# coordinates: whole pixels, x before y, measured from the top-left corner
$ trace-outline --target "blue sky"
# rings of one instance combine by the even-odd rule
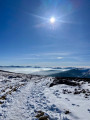
[[[0,0],[0,65],[30,65],[49,66],[90,66],[90,0]],[[51,24],[49,20],[51,16],[54,16],[56,20],[54,24]]]

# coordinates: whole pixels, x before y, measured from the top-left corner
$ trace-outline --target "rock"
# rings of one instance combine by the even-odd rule
[[[82,93],[86,93],[86,92],[83,88]]]
[[[49,120],[49,116],[47,115],[45,115],[45,113],[41,111],[37,111],[38,113],[35,117],[39,119],[37,120]]]
[[[70,113],[68,109],[67,111],[66,109],[65,114],[69,114]]]
[[[39,118],[40,117],[44,115],[44,112],[40,111],[38,111],[38,113],[35,117]]]
[[[40,117],[39,120],[48,120],[50,118],[47,116],[42,116],[44,117]]]
[[[4,95],[0,97],[1,100],[6,100],[6,95]]]
[[[3,104],[5,102],[1,101],[0,100],[0,104]]]

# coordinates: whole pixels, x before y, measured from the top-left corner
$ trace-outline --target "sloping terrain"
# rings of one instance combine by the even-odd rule
[[[85,78],[90,78],[90,69],[84,69],[76,68],[74,69],[73,69],[66,71],[58,73],[54,73],[49,76],[56,77],[72,77]]]
[[[75,79],[69,80],[69,78],[64,78],[64,80],[60,78],[56,78],[40,76],[29,75],[23,74],[19,74],[1,71],[0,72],[0,120],[90,120],[90,82],[88,81],[79,80],[75,81]]]

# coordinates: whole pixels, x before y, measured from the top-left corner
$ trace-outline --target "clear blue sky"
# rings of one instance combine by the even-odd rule
[[[0,65],[31,65],[50,66],[90,66],[90,0],[0,0]],[[54,24],[51,24],[49,20],[51,16],[54,16],[56,20]]]

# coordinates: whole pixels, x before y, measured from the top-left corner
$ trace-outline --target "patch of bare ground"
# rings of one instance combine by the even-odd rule
[[[2,92],[3,92],[5,93],[1,96],[0,97],[0,104],[3,104],[4,102],[4,100],[8,99],[7,98],[7,95],[10,95],[14,92],[18,90],[18,88],[19,88],[25,85],[26,84],[19,84],[17,85],[8,87],[2,90]],[[10,90],[6,92],[7,89],[8,89]],[[3,101],[2,101],[2,100],[3,100]]]
[[[62,92],[64,94],[72,94],[76,95],[79,94],[83,94],[85,98],[88,98],[90,95],[90,90],[88,89],[86,89],[82,88],[82,84],[83,86],[86,82],[89,83],[90,83],[90,78],[62,78],[56,77],[52,83],[51,83],[49,87],[54,87],[52,86],[63,84],[75,87],[73,91],[67,89],[63,89]],[[88,83],[88,85],[89,85],[89,84]]]
[[[49,120],[49,116],[47,115],[45,115],[45,113],[41,111],[37,111],[37,115],[35,117],[39,119],[37,120]]]

